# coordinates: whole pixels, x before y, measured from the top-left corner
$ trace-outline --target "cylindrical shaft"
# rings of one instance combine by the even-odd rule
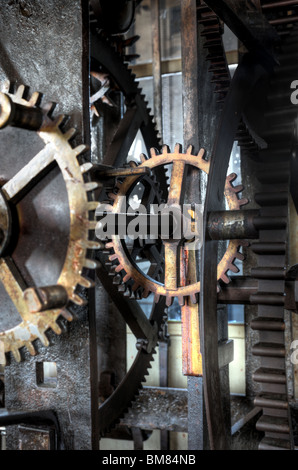
[[[38,130],[41,126],[43,121],[43,117],[42,110],[36,107],[26,106],[16,103],[6,94],[0,92],[0,129],[8,126],[12,126],[26,129],[31,130]]]

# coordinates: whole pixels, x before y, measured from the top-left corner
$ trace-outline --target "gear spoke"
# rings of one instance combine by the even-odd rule
[[[177,262],[179,247],[179,242],[174,242],[164,242],[165,254],[165,288],[169,290],[177,290]]]
[[[29,189],[32,185],[32,180],[42,173],[54,160],[55,150],[51,145],[46,145],[36,156],[15,175],[8,181],[3,185],[2,189],[7,199],[15,202],[19,199],[21,194],[23,195],[25,189]]]
[[[185,162],[177,160],[173,162],[172,172],[168,197],[167,204],[168,206],[176,204],[180,205],[183,191],[183,184],[185,169]]]
[[[104,160],[104,164],[119,167],[128,155],[131,145],[137,133],[140,128],[143,121],[143,117],[140,112],[136,107],[132,107],[127,109],[120,123],[116,133],[106,153]]]

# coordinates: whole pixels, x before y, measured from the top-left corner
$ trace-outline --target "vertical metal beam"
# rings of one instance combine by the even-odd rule
[[[169,340],[165,335],[159,343],[159,358],[160,380],[160,387],[168,387],[168,352]],[[167,430],[160,430],[160,450],[169,450],[170,439],[169,441],[170,435]]]
[[[194,151],[198,153],[199,147],[199,85],[199,62],[196,0],[181,0],[181,38],[182,72],[183,124],[184,146],[186,148],[190,145],[194,145]],[[189,376],[187,380],[188,388],[188,446],[189,450],[203,450],[206,446],[206,441],[207,433],[204,412],[203,381],[203,377]],[[200,197],[200,191],[199,182],[196,175],[193,171],[189,176],[189,185],[190,191],[187,192],[186,197],[192,200],[194,196]]]
[[[151,0],[151,9],[152,31],[152,62],[153,84],[154,110],[154,114],[157,128],[161,135],[163,134],[162,129],[162,88],[161,65],[160,35],[159,6],[159,0]]]

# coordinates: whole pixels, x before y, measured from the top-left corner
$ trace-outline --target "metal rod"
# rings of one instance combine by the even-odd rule
[[[43,114],[40,108],[28,106],[24,106],[18,103],[14,103],[12,99],[6,94],[0,92],[0,128],[3,128],[7,126],[12,126],[26,129],[31,130],[37,130],[41,127],[43,120]]]
[[[286,0],[282,1],[276,1],[271,3],[265,4],[262,5],[262,9],[264,10],[268,9],[285,7],[293,5],[297,5],[297,0]]]
[[[61,308],[65,306],[68,302],[68,295],[66,289],[61,285],[52,285],[54,286],[39,287],[41,288],[32,287],[25,290],[23,295],[26,302],[31,313],[35,313],[43,311],[54,308]]]
[[[298,16],[288,16],[284,18],[274,19],[276,20],[271,20],[268,22],[272,25],[287,24],[293,23],[298,21]]]
[[[237,239],[250,238],[254,239],[258,237],[258,233],[253,220],[258,216],[259,212],[258,210],[252,210],[242,211],[236,210],[234,211],[218,211],[210,212],[208,218],[208,234],[212,240],[222,240]]]
[[[160,39],[160,28],[159,17],[160,13],[159,6],[159,0],[151,0],[151,5],[152,35],[152,62],[153,82],[154,104],[154,114],[159,132],[160,132],[162,136],[162,90],[161,67],[161,62]]]
[[[135,176],[150,175],[151,171],[149,168],[145,167],[140,167],[142,168],[123,168],[115,169],[117,168],[112,168],[101,170],[99,170],[95,169],[94,174],[95,177],[99,179],[106,179],[114,177],[124,177]]]

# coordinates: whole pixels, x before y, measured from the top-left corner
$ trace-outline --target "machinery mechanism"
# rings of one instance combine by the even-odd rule
[[[106,290],[136,338],[137,352],[134,362],[116,388],[108,381],[100,401],[95,383],[95,438],[106,435],[120,419],[135,399],[151,364],[158,344],[166,338],[167,309],[176,297],[182,310],[184,375],[203,377],[209,448],[224,449],[230,445],[222,409],[220,374],[218,359],[217,304],[242,303],[257,306],[257,315],[249,326],[259,333],[259,342],[253,345],[252,352],[260,361],[252,377],[259,387],[254,404],[262,413],[256,424],[257,431],[264,434],[259,449],[292,449],[294,445],[292,423],[287,392],[287,376],[284,309],[296,310],[295,287],[296,271],[287,269],[288,208],[290,189],[295,204],[295,186],[290,181],[295,172],[296,133],[294,126],[297,110],[289,100],[290,89],[285,91],[284,83],[294,81],[296,72],[297,2],[281,1],[276,3],[223,1],[221,6],[211,1],[196,1],[196,10],[211,79],[214,84],[221,116],[211,154],[189,146],[184,153],[178,143],[173,152],[161,143],[143,96],[127,64],[126,48],[138,38],[123,39],[133,20],[139,2],[123,1],[115,13],[113,2],[90,1],[90,115],[95,120],[101,117],[114,127],[103,144],[104,154],[101,161],[92,161],[85,144],[71,143],[75,136],[75,129],[64,130],[65,116],[55,117],[52,104],[42,105],[39,92],[27,97],[23,85],[16,89],[6,84],[0,95],[0,124],[4,138],[7,129],[28,130],[28,138],[41,138],[42,149],[19,168],[7,160],[8,170],[1,187],[1,281],[7,294],[2,304],[11,316],[11,300],[22,318],[12,326],[7,318],[1,326],[0,341],[2,362],[11,354],[18,363],[25,347],[33,357],[37,354],[36,339],[49,348],[48,330],[64,338],[60,318],[70,321],[77,317],[76,308],[94,308],[92,294],[99,284]],[[47,180],[52,171],[59,176],[58,189],[50,185],[49,190],[60,194],[62,185],[67,189],[61,204],[63,215],[57,216],[62,224],[56,239],[41,247],[42,251],[58,243],[59,261],[50,273],[37,271],[27,272],[26,261],[31,248],[25,233],[31,233],[36,221],[31,215],[26,219],[31,191]],[[242,158],[252,161],[256,174],[255,208],[245,208],[248,199],[241,195],[243,186],[234,186],[235,174],[227,175],[229,156],[235,139],[241,148]],[[234,77],[230,78],[221,38],[224,23],[234,32],[246,49]],[[142,218],[147,229],[153,221],[158,235],[153,239],[147,234],[133,239],[119,236],[123,215],[126,223]],[[196,199],[190,197],[185,184],[190,171],[194,172],[198,182],[202,177],[208,180],[203,210]],[[244,260],[243,246],[254,253],[257,264],[246,278],[233,278],[230,272],[238,273],[235,260]],[[137,161],[128,161],[128,154],[137,132],[141,132],[146,150]],[[3,425],[33,422],[35,414],[4,414],[0,417]],[[98,235],[105,217],[113,217],[116,232],[106,237]],[[150,317],[145,316],[137,301],[150,295],[155,296]],[[115,97],[121,101],[122,115],[114,120]],[[174,229],[186,224],[188,236]],[[139,202],[134,212],[130,210],[134,195]],[[161,228],[165,219],[169,230],[164,237]],[[46,416],[44,420],[54,422],[57,430],[56,416]],[[48,257],[58,257],[54,247]],[[141,204],[145,213],[138,213]],[[104,373],[99,384],[103,387]],[[219,251],[219,240],[224,248]]]

